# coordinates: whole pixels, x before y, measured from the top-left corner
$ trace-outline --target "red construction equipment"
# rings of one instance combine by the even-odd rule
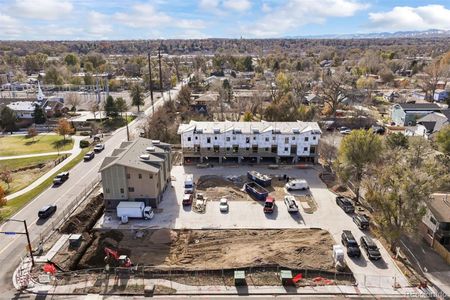
[[[125,255],[119,255],[119,253],[118,252],[107,247],[105,247],[104,250],[106,254],[105,261],[107,264],[114,263],[116,266],[121,267],[131,267],[132,265],[131,260]]]

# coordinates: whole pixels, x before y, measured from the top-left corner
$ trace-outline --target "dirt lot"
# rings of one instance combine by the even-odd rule
[[[300,230],[289,229],[285,230],[181,230],[160,229],[141,231],[142,237],[137,237],[136,231],[112,231],[96,233],[92,244],[87,250],[80,262],[79,268],[104,267],[104,247],[110,247],[118,250],[120,254],[128,254],[134,264],[176,268],[189,270],[233,268],[254,266],[277,265],[295,269],[312,269],[328,271],[333,271],[331,252],[333,241],[328,232],[321,230],[304,229]]]

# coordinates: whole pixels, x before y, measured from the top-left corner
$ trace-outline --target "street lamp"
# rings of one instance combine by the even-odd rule
[[[32,263],[32,268],[35,265],[34,260],[29,234],[27,227],[26,220],[7,219],[6,222],[10,221],[19,222],[23,222],[25,230],[25,232],[18,232],[10,231],[0,232],[6,235],[11,235],[22,234],[26,235],[30,256]]]

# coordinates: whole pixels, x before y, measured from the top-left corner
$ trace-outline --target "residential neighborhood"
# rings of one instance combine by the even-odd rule
[[[412,1],[333,0],[315,3],[301,0],[283,1],[130,1],[103,3],[70,0],[34,2],[3,0],[0,15],[0,284],[0,299],[133,299],[148,298],[175,299],[299,298],[448,299],[450,292],[450,36],[448,3],[441,2],[422,4]]]

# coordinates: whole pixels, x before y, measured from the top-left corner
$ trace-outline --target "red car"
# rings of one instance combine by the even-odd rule
[[[191,194],[185,193],[183,199],[182,203],[184,207],[185,206],[192,205],[193,199],[193,194]]]
[[[275,199],[272,197],[268,196],[265,201],[264,209],[264,213],[272,213],[274,211],[275,205]]]

